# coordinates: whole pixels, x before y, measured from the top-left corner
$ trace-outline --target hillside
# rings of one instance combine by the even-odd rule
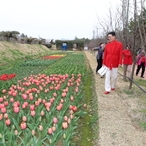
[[[30,55],[33,56],[31,55],[45,54],[50,51],[46,46],[37,44],[23,44],[11,42],[2,42],[4,41],[0,42],[0,65],[4,65],[16,59],[21,58],[25,58],[25,57]]]

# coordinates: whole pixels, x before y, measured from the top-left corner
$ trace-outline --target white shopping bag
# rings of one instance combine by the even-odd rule
[[[105,74],[108,68],[104,65],[98,70],[98,73],[102,76]]]

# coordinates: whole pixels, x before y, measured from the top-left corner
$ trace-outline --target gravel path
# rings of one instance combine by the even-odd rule
[[[96,66],[97,64],[94,55],[88,51],[85,51],[85,54],[93,71],[94,74],[96,91],[98,106],[99,126],[99,136],[97,141],[96,142],[96,146],[146,146],[146,131],[144,131],[136,125],[131,116],[132,111],[137,110],[138,106],[139,100],[138,98],[128,98],[124,96],[124,92],[123,94],[121,89],[128,85],[128,83],[123,81],[122,77],[118,76],[116,90],[111,92],[110,94],[106,95],[103,94],[104,90],[104,78],[100,78],[100,76],[96,74],[95,73]]]

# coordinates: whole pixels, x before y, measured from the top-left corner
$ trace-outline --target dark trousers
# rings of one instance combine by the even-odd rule
[[[102,62],[103,60],[101,56],[100,59],[97,59],[97,63],[96,72],[97,74],[97,72],[102,66]]]
[[[145,70],[145,63],[142,62],[141,64],[137,66],[136,74],[137,76],[139,72],[142,67],[141,77],[143,77]]]

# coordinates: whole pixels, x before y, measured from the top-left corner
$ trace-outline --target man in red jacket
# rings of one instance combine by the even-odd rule
[[[104,65],[108,68],[105,75],[105,90],[104,94],[109,94],[111,90],[115,90],[115,86],[118,72],[118,69],[119,65],[122,65],[122,55],[123,47],[122,43],[116,40],[116,36],[115,32],[109,32],[107,35],[108,39],[108,43],[106,44],[104,53],[103,64]]]

